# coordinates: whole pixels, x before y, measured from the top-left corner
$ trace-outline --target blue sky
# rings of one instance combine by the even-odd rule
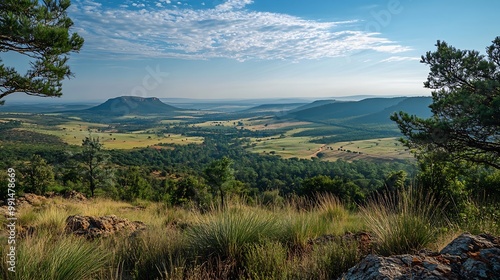
[[[309,97],[323,98],[354,95],[429,95],[430,91],[422,87],[429,69],[419,62],[419,57],[427,51],[435,49],[436,40],[443,40],[460,49],[476,49],[482,52],[500,32],[499,1],[481,0],[472,1],[390,0],[346,0],[187,0],[181,1],[161,0],[73,0],[68,13],[75,23],[73,30],[85,38],[85,43],[80,53],[71,55],[70,64],[76,77],[64,82],[62,99],[67,101],[88,100],[100,100],[123,95],[134,95],[148,97],[224,98]],[[21,59],[13,61],[22,69]],[[23,94],[14,94],[10,99],[18,98]]]

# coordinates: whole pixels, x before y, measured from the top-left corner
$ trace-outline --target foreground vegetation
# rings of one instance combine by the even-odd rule
[[[101,198],[80,202],[55,197],[37,205],[19,208],[19,229],[32,229],[20,233],[17,247],[18,259],[15,274],[8,272],[6,262],[2,261],[1,273],[4,279],[227,279],[334,279],[353,266],[365,255],[370,252],[386,255],[393,254],[413,253],[423,248],[438,250],[462,231],[485,232],[500,235],[500,226],[495,215],[476,214],[476,223],[470,219],[452,222],[443,214],[444,205],[431,196],[424,196],[420,191],[410,190],[373,197],[368,204],[355,211],[350,211],[336,198],[330,195],[322,195],[310,200],[297,198],[279,203],[244,203],[234,196],[223,210],[214,205],[210,210],[201,212],[195,208],[170,208],[164,204],[139,201],[133,204]],[[148,229],[137,234],[125,234],[91,240],[75,236],[65,231],[65,219],[74,214],[97,216],[118,214],[122,217],[145,222]],[[346,232],[368,231],[373,237],[374,242],[368,249],[364,248],[354,239],[341,238]],[[1,255],[5,258],[7,246],[2,246]],[[1,242],[8,244],[4,235]]]

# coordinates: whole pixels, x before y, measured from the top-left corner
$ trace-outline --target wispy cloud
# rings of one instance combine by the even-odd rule
[[[248,9],[247,5],[252,4],[254,0],[229,0],[209,9],[183,8],[159,5],[153,1],[149,3],[136,1],[129,6],[109,7],[92,0],[77,0],[72,7],[70,13],[75,22],[75,31],[81,34],[86,40],[85,48],[88,52],[125,57],[165,57],[187,59],[229,58],[241,61],[253,59],[264,60],[285,59],[290,60],[315,59],[344,56],[360,51],[369,50],[393,54],[404,52],[411,49],[381,36],[381,34],[351,29],[356,20],[339,22],[323,22],[308,20],[285,14],[253,11]]]
[[[410,61],[417,61],[421,59],[419,57],[415,57],[399,56],[392,56],[386,59],[380,61],[383,62],[393,62]]]

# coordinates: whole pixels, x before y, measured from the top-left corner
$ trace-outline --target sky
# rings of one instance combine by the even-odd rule
[[[80,52],[71,54],[69,64],[75,76],[63,83],[63,101],[103,100],[123,95],[148,97],[218,99],[287,98],[301,97],[314,98],[330,98],[355,95],[412,96],[430,95],[430,91],[422,86],[429,71],[428,66],[419,62],[421,54],[435,50],[436,40],[444,41],[460,49],[474,49],[482,52],[500,32],[499,1],[483,0],[470,1],[452,0],[257,0],[73,0],[67,14],[75,21],[72,30],[84,38],[85,42]],[[12,54],[0,54],[4,63],[22,70],[26,68],[26,61]],[[15,93],[5,100],[25,100],[26,95]]]

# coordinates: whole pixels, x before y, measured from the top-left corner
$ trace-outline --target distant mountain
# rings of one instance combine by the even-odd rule
[[[396,98],[370,98],[359,101],[336,102],[314,107],[291,113],[290,116],[300,120],[314,121],[323,121],[353,118],[376,113],[395,105],[407,98],[408,97],[398,97]]]
[[[370,98],[359,101],[336,102],[308,108],[301,110],[295,110],[288,115],[291,117],[300,120],[315,122],[322,122],[350,124],[369,124],[373,123],[382,124],[391,124],[390,116],[395,112],[403,111],[412,115],[416,115],[423,118],[431,117],[431,112],[429,106],[432,102],[432,97],[398,97],[396,98]]]
[[[296,112],[312,108],[330,104],[337,102],[339,101],[333,100],[317,100],[311,103],[309,103],[294,109],[289,112],[290,113]]]
[[[397,104],[387,108],[383,109],[382,111],[357,118],[354,121],[358,123],[362,123],[366,124],[371,123],[391,123],[390,117],[393,113],[397,113],[403,111],[411,115],[415,115],[422,118],[428,118],[433,115],[429,107],[432,102],[432,97],[410,97],[403,100]]]
[[[173,115],[177,112],[184,111],[185,109],[178,108],[164,103],[157,98],[156,97],[146,98],[134,96],[123,96],[110,99],[100,105],[81,111],[83,113],[89,113],[113,116],[134,115],[150,115],[154,114],[169,115]]]

